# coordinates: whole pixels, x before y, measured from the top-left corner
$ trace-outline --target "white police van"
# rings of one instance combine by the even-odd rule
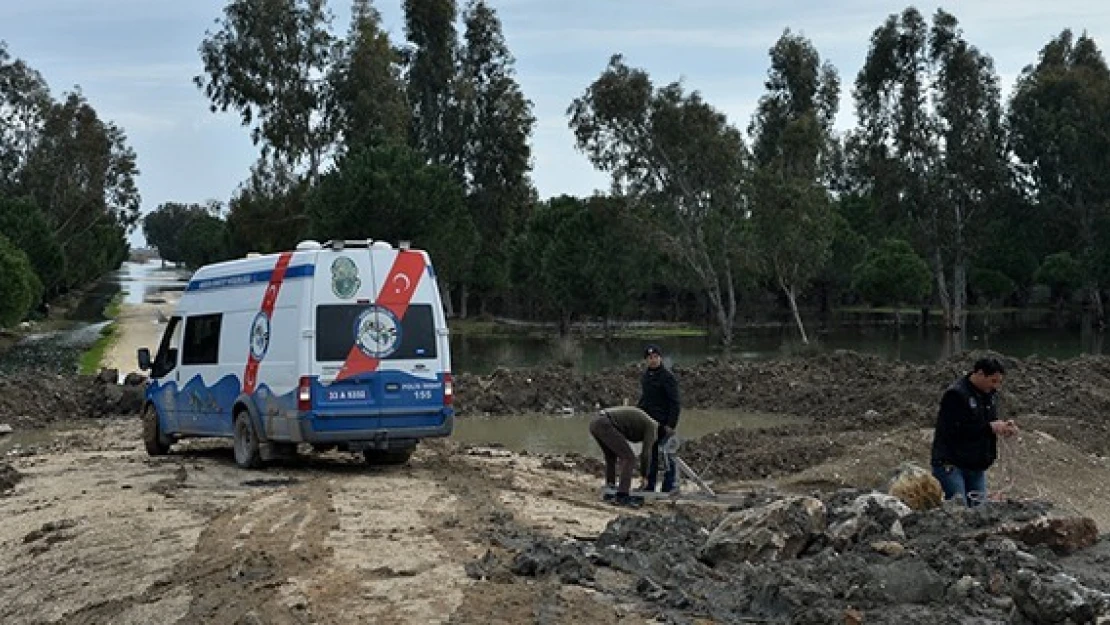
[[[249,469],[267,460],[294,455],[299,443],[363,453],[368,463],[405,463],[421,438],[450,436],[453,428],[453,390],[447,325],[432,264],[426,252],[380,241],[303,241],[293,251],[246,258],[204,266],[192,276],[164,332],[154,358],[146,347],[138,352],[139,367],[150,372],[143,414],[143,439],[149,455],[165,455],[175,440],[190,437],[232,437],[236,463]]]

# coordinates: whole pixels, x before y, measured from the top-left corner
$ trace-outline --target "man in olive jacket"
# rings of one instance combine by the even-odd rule
[[[971,507],[987,499],[986,472],[997,458],[997,436],[1014,436],[1019,431],[1014,421],[999,421],[997,391],[1001,386],[1004,374],[1004,367],[996,358],[983,358],[974,363],[972,372],[957,380],[946,390],[942,398],[936,423],[931,456],[933,474],[939,481],[947,499],[959,496]]]
[[[637,459],[629,442],[642,443],[639,464],[640,475],[646,477],[650,462],[650,455],[656,441],[657,423],[637,407],[615,407],[601,410],[598,416],[590,423],[589,430],[601,448],[606,462],[605,477],[607,487],[616,487],[616,493],[611,502],[617,505],[636,506],[641,504],[644,499],[630,495],[631,483]],[[616,483],[617,463],[620,469],[620,482]]]

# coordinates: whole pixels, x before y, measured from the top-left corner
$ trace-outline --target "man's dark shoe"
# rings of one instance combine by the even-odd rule
[[[605,494],[604,492],[602,499],[606,502],[612,502],[615,498],[615,493],[610,492],[606,492]]]
[[[644,502],[644,498],[640,496],[636,496],[625,493],[617,493],[615,495],[610,503],[617,506],[633,508],[638,508],[642,506]]]

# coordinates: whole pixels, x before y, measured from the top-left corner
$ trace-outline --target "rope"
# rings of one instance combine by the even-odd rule
[[[1054,508],[1076,515],[1084,515],[1078,505],[1060,489],[1045,488],[1044,479],[1035,473],[1027,459],[1030,451],[1026,444],[1027,440],[1020,432],[1017,436],[1010,438],[999,438],[999,456],[996,473],[1001,484],[998,488],[990,489],[990,501],[1014,500],[1019,501],[1031,501],[1029,497],[1020,498],[1012,495],[1019,490],[1033,495],[1032,500],[1051,502]]]

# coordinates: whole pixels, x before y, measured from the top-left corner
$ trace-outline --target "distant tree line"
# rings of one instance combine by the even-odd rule
[[[120,264],[129,253],[125,234],[137,224],[140,200],[136,185],[136,158],[121,128],[101,118],[79,90],[62,94],[60,101],[53,97],[43,77],[23,61],[12,57],[5,43],[0,40],[0,327],[16,324],[43,303],[94,280]]]
[[[303,238],[408,239],[433,254],[453,315],[494,314],[558,321],[565,331],[575,319],[662,318],[711,322],[725,345],[756,302],[780,301],[806,341],[805,311],[849,305],[935,306],[951,330],[965,325],[968,306],[1027,306],[1037,284],[1049,288],[1055,306],[1082,301],[1102,323],[1110,266],[1110,70],[1092,38],[1064,30],[1024,69],[1005,103],[991,57],[966,40],[955,16],[939,9],[930,19],[911,7],[880,22],[872,34],[866,59],[851,85],[858,123],[846,133],[833,129],[843,90],[839,74],[806,38],[787,30],[770,49],[765,92],[744,129],[679,81],[661,85],[617,54],[566,110],[578,147],[612,182],[608,195],[538,199],[531,181],[532,104],[522,93],[497,13],[483,0],[469,0],[460,13],[454,0],[403,0],[405,42],[391,42],[370,0],[355,0],[346,35],[336,35],[325,0],[232,0],[199,46],[205,72],[194,79],[215,110],[235,112],[260,148],[260,160],[226,207],[165,204],[143,222],[147,236],[167,259],[193,264],[254,251],[286,250]]]

